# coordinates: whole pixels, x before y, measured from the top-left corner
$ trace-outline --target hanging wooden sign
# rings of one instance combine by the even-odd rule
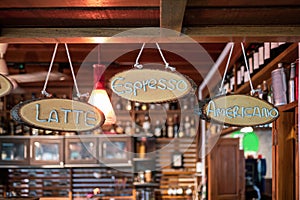
[[[11,110],[11,114],[14,120],[21,123],[24,123],[29,126],[37,128],[53,130],[62,131],[74,131],[78,132],[83,131],[87,131],[95,129],[102,125],[104,122],[105,118],[102,112],[97,108],[89,104],[83,102],[75,101],[67,99],[60,99],[52,98],[50,99],[40,99],[36,100],[26,101],[17,105]]]
[[[261,125],[273,122],[275,120],[279,117],[279,113],[278,109],[271,104],[265,101],[258,98],[246,95],[240,95],[238,94],[236,95],[220,96],[212,99],[205,103],[200,106],[200,113],[201,117],[209,121],[213,121],[221,123],[226,125],[239,126],[252,126]]]
[[[4,75],[0,74],[0,97],[4,96],[9,94],[13,87],[13,86],[10,80],[6,77]]]
[[[141,102],[148,103],[155,103],[168,101],[172,101],[184,96],[193,91],[193,83],[187,78],[181,74],[175,72],[171,72],[163,70],[143,69],[133,69],[131,70],[125,71],[117,74],[110,79],[110,87],[114,93],[128,100]]]

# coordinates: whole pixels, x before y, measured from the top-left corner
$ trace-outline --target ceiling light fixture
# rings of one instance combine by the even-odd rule
[[[110,100],[106,90],[104,73],[106,66],[102,64],[100,64],[100,53],[99,46],[101,45],[98,45],[98,64],[94,64],[93,66],[94,78],[94,88],[92,92],[88,101],[88,103],[89,103],[95,106],[101,110],[104,114],[105,115],[105,119],[104,126],[107,125],[111,125],[116,123],[116,116],[114,111]]]

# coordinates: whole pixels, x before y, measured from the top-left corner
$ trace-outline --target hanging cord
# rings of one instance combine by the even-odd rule
[[[157,48],[161,56],[161,58],[162,58],[165,65],[165,69],[170,69],[172,71],[176,71],[176,68],[175,67],[171,67],[170,68],[169,63],[166,62],[165,57],[164,57],[162,52],[158,43],[156,43]]]
[[[139,63],[139,60],[145,45],[145,43],[143,43],[143,44],[136,59],[136,61],[134,65],[135,68],[142,69],[143,67],[143,65]]]
[[[241,45],[244,59],[247,71],[247,73],[249,80],[251,91],[252,95],[253,94],[257,91],[255,90],[254,90],[250,75],[250,73],[247,60],[245,52],[243,43],[241,41]]]
[[[74,84],[78,99],[79,98],[82,96],[79,91],[75,75],[73,67],[70,56],[69,50],[67,45],[65,42],[65,46],[68,59],[71,71]]]
[[[46,89],[49,79],[53,64],[55,57],[57,51],[58,43],[56,43],[52,57],[50,65],[48,71],[45,81],[43,89],[41,92],[41,94],[46,96],[47,97],[51,97],[52,95],[47,92]]]
[[[232,54],[234,46],[234,43],[232,43],[232,44],[228,58],[225,69],[222,80],[219,90],[219,94],[221,95],[225,94],[225,91],[223,90],[224,80],[225,82],[225,77],[227,73],[228,68]]]

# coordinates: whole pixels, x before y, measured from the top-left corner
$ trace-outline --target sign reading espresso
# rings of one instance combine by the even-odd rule
[[[146,103],[157,102],[161,102],[174,100],[186,95],[187,94],[192,91],[192,83],[187,78],[182,75],[178,73],[160,70],[146,69],[134,69],[119,73],[114,76],[110,79],[110,87],[114,93],[126,99],[133,101],[137,101]]]
[[[203,106],[202,111],[206,119],[211,120],[222,123],[226,125],[243,126],[253,126],[265,124],[270,123],[277,119],[279,117],[279,113],[278,109],[271,104],[265,101],[258,98],[246,95],[230,95],[226,96],[220,96],[212,99],[207,103]]]
[[[0,74],[0,97],[4,96],[8,94],[9,94],[13,87],[12,84],[9,79],[4,76],[5,75]]]
[[[17,105],[11,110],[11,114],[14,120],[28,125],[33,127],[52,130],[65,131],[87,131],[92,130],[98,127],[104,123],[105,118],[103,114],[100,110],[93,106],[89,104],[83,102],[75,101],[67,99],[43,99],[28,101]]]

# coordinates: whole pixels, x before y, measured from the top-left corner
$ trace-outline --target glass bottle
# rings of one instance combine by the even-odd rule
[[[263,81],[262,90],[262,99],[266,101],[268,101],[268,96],[269,92],[267,82],[266,80]]]
[[[162,137],[162,128],[161,124],[159,120],[156,120],[154,131],[154,136],[158,138]]]
[[[132,126],[130,121],[127,121],[126,124],[125,130],[125,134],[132,135],[133,133],[133,131]]]
[[[145,133],[149,133],[150,129],[151,129],[151,125],[150,118],[148,113],[146,113],[144,119],[142,126]]]
[[[191,130],[191,125],[189,116],[186,116],[185,119],[184,125],[185,135],[186,137],[190,137],[191,135],[190,128]]]
[[[179,136],[178,137],[179,129],[179,117],[176,113],[174,116],[173,125],[173,136],[174,138],[178,138]]]
[[[295,101],[295,77],[296,73],[295,68],[295,63],[291,63],[290,74],[288,89],[288,95],[289,103],[291,103]]]
[[[190,137],[195,137],[197,133],[196,134],[195,120],[193,117],[190,122],[191,127],[190,128]]]
[[[167,122],[167,126],[166,124],[167,129],[166,127],[167,133],[167,137],[169,138],[173,138],[174,134],[173,119],[172,117],[168,117]]]

